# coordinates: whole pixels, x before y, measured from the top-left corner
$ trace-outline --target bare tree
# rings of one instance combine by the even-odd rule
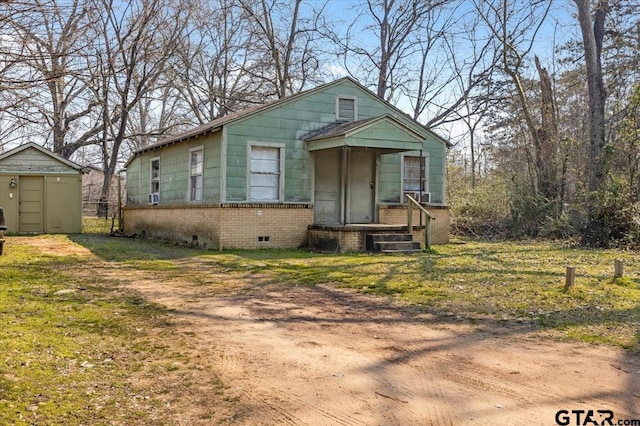
[[[511,81],[517,97],[528,133],[534,149],[532,163],[536,178],[535,191],[548,201],[557,201],[559,194],[557,176],[558,162],[557,149],[557,125],[552,86],[548,72],[541,64],[539,58],[535,57],[535,65],[538,72],[540,99],[540,115],[537,119],[523,80],[524,68],[537,36],[550,10],[551,2],[540,4],[522,4],[505,0],[497,2],[477,2],[476,8],[501,45],[502,68]]]
[[[442,22],[443,27],[437,31],[435,36],[427,36],[427,40],[440,38],[440,43],[432,46],[421,41],[421,63],[418,84],[414,84],[406,89],[405,94],[411,99],[411,93],[416,93],[416,100],[413,106],[413,114],[415,119],[422,117],[427,127],[434,127],[469,118],[490,107],[497,99],[486,91],[487,86],[486,82],[490,80],[500,60],[499,51],[495,48],[496,40],[491,34],[481,34],[481,18],[474,13],[461,13],[458,8],[453,8],[445,21],[440,16],[421,33],[433,33],[436,23]]]
[[[345,67],[351,75],[356,76],[367,85],[375,86],[377,95],[390,102],[398,94],[398,90],[412,80],[409,70],[413,70],[415,56],[425,44],[420,45],[421,40],[428,44],[429,40],[423,38],[422,31],[428,30],[438,9],[448,4],[452,0],[367,0],[355,6],[357,18],[347,26],[345,31],[334,31],[333,41],[340,47]],[[438,32],[430,32],[432,36]]]
[[[143,125],[132,125],[135,118],[135,111],[143,101],[156,95],[159,83],[169,60],[175,53],[183,34],[182,30],[188,17],[188,10],[182,3],[165,0],[124,1],[106,0],[95,0],[94,7],[102,11],[100,26],[96,35],[95,54],[98,59],[92,86],[94,96],[99,102],[101,110],[99,121],[104,124],[99,140],[105,177],[100,201],[107,201],[111,179],[116,170],[122,145],[126,139],[140,136],[131,131],[147,128]],[[162,133],[162,129],[154,129],[156,134]],[[139,115],[138,120],[146,119],[145,115]]]
[[[172,60],[174,71],[171,76],[176,93],[185,105],[195,124],[202,124],[255,103],[263,102],[267,84],[264,79],[252,78],[260,73],[262,68],[261,57],[256,57],[253,47],[257,42],[247,12],[234,0],[219,0],[215,1],[201,0],[194,9],[192,17],[187,28],[189,35],[182,40],[183,45]]]
[[[321,71],[319,56],[322,50],[318,42],[323,24],[323,6],[319,10],[308,8],[303,12],[304,4],[302,0],[294,0],[290,3],[276,0],[238,0],[251,23],[255,45],[250,46],[256,57],[261,57],[261,66],[250,76],[255,79],[263,80],[271,85],[274,97],[281,98],[301,90],[309,83],[317,83],[321,81]]]
[[[86,55],[87,34],[94,21],[88,4],[79,0],[67,2],[36,0],[29,8],[18,2],[3,5],[8,13],[5,24],[11,31],[11,36],[6,41],[8,48],[5,53],[13,65],[11,93],[22,102],[9,110],[16,121],[41,132],[41,140],[50,142],[55,152],[68,158],[79,148],[92,143],[91,138],[100,131],[100,125],[88,128],[84,119],[93,112],[97,105],[86,97],[88,92],[86,77],[88,63]]]

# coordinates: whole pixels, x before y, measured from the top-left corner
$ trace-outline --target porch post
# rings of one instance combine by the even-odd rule
[[[424,184],[424,180],[423,159],[423,151],[424,150],[420,149],[419,168],[419,189],[420,187],[419,200],[419,201],[421,205],[423,200]],[[422,214],[420,214],[420,226],[422,226]]]
[[[348,159],[347,146],[345,143],[342,150],[342,177],[343,185],[342,198],[341,196],[342,202],[342,224],[345,225],[347,224],[347,199],[348,177],[348,170],[347,163]]]

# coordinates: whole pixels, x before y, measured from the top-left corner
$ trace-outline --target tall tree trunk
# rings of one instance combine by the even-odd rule
[[[593,19],[591,13],[591,0],[574,0],[578,10],[578,18],[582,34],[586,65],[589,100],[590,135],[588,151],[590,163],[589,178],[589,189],[592,193],[603,187],[605,176],[606,158],[602,155],[605,144],[605,108],[606,92],[603,79],[601,60],[602,45],[604,34],[604,24],[608,10],[608,0],[602,0],[597,3]]]
[[[557,200],[558,196],[558,188],[556,164],[557,160],[557,123],[551,81],[547,70],[540,63],[539,58],[535,55],[535,64],[540,78],[541,100],[541,126],[537,129],[538,137],[535,139],[537,143],[536,150],[536,166],[538,177],[538,187],[542,195],[549,200]]]

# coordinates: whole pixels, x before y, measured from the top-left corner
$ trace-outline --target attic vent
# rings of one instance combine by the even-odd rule
[[[355,98],[339,97],[337,104],[337,119],[339,120],[352,121],[356,119],[356,102]]]

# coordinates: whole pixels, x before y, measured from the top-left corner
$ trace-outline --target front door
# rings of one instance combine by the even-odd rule
[[[40,233],[44,232],[43,219],[43,211],[44,177],[20,176],[19,183],[19,232],[24,233]]]
[[[352,148],[349,153],[348,157],[347,178],[347,208],[348,223],[373,223],[375,220],[374,210],[375,202],[375,176],[376,154],[374,150]]]
[[[336,224],[340,223],[341,191],[341,164],[342,154],[341,150],[336,149],[320,150],[314,153],[315,167],[314,224]]]

